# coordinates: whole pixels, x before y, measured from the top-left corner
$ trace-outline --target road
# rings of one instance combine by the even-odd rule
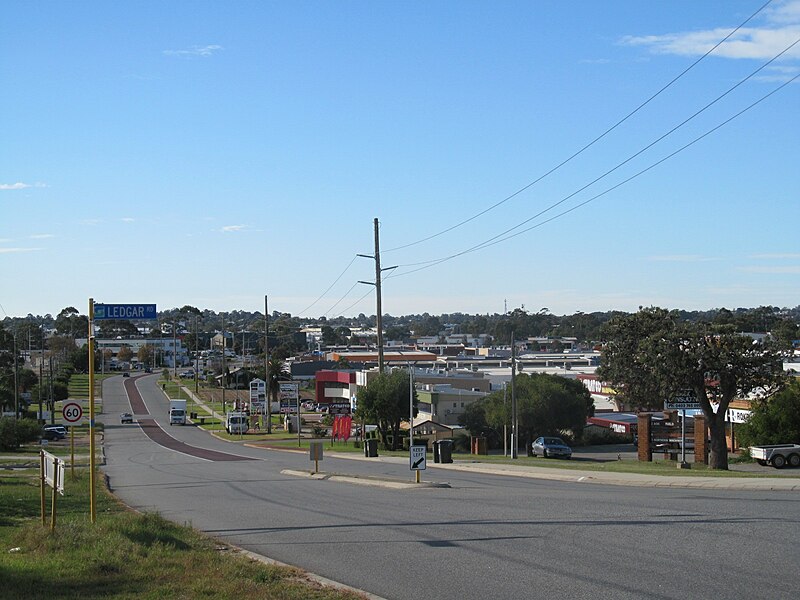
[[[514,478],[435,469],[431,463],[422,480],[450,483],[450,487],[399,490],[284,475],[282,469],[310,469],[307,454],[262,450],[221,441],[194,427],[168,427],[167,402],[152,376],[133,379],[148,412],[140,417],[151,420],[182,444],[180,452],[157,444],[138,425],[117,425],[116,413],[132,409],[121,378],[108,379],[104,392],[106,410],[112,414],[106,427],[106,472],[116,495],[135,508],[158,512],[169,519],[192,526],[244,548],[386,598],[677,598],[795,598],[799,582],[800,498],[797,493],[638,488]],[[407,464],[327,458],[320,464],[323,471],[411,479]],[[219,459],[206,451],[252,460]]]

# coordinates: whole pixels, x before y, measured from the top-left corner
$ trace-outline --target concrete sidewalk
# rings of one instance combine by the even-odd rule
[[[800,473],[795,477],[748,477],[722,476],[648,475],[632,473],[617,473],[597,471],[550,468],[522,465],[495,464],[455,460],[453,463],[428,463],[428,469],[423,474],[423,479],[431,481],[442,471],[450,470],[526,478],[582,483],[644,487],[683,488],[758,491],[800,491]],[[390,463],[408,464],[408,459],[403,457],[381,457],[369,458],[350,453],[327,452],[330,457],[355,460],[378,461]]]

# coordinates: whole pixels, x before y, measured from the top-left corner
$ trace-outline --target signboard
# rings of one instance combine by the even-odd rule
[[[415,445],[410,447],[410,469],[413,471],[426,470],[426,460],[427,446]]]
[[[250,382],[250,408],[251,412],[255,412],[264,413],[266,410],[266,384],[265,380],[255,379]]]
[[[327,405],[328,407],[328,413],[336,415],[347,415],[351,413],[351,406],[349,402],[331,402]]]
[[[71,424],[78,423],[83,419],[83,407],[79,403],[73,402],[68,402],[63,405],[62,412],[62,416],[64,421]]]
[[[676,394],[671,400],[665,400],[664,405],[665,410],[675,410],[698,409],[702,408],[700,404],[692,390],[684,390]]]
[[[732,423],[745,423],[750,418],[751,412],[750,410],[736,409],[727,409],[725,421]]]
[[[94,304],[93,316],[94,320],[125,319],[142,319],[157,320],[157,315],[156,304]]]
[[[319,441],[313,441],[309,443],[310,456],[310,460],[314,461],[318,461],[323,460],[323,443]]]
[[[280,413],[293,413],[298,412],[299,390],[299,384],[294,382],[283,382],[279,384]]]
[[[64,461],[45,451],[42,451],[44,467],[44,477],[46,484],[53,488],[62,495],[64,494]]]

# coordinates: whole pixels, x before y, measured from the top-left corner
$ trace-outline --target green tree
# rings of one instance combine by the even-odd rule
[[[140,346],[137,352],[137,358],[140,363],[146,365],[150,365],[153,359],[154,355],[154,347],[150,344],[145,344]]]
[[[57,316],[55,322],[55,327],[60,335],[67,336],[71,338],[82,337],[88,335],[88,317],[84,315],[80,315],[79,311],[73,307],[65,307]]]
[[[783,379],[781,355],[770,347],[755,343],[752,338],[735,333],[728,327],[717,328],[705,323],[680,321],[677,314],[658,308],[646,308],[637,313],[612,320],[606,330],[608,337],[601,354],[601,366],[597,375],[614,385],[623,396],[644,407],[661,408],[665,400],[673,397],[685,390],[690,390],[698,400],[710,432],[710,449],[709,464],[712,469],[728,469],[724,416],[732,399],[756,392],[766,395],[777,390]]]
[[[800,444],[800,380],[793,378],[787,387],[768,399],[764,399],[753,402],[751,415],[745,423],[738,426],[737,431],[739,442],[744,446],[789,443]]]
[[[390,447],[388,437],[391,432],[392,437],[391,450],[397,450],[400,436],[400,425],[403,420],[409,421],[409,406],[410,384],[408,373],[398,369],[388,373],[382,373],[373,378],[366,387],[360,388],[357,394],[358,404],[357,415],[368,421],[376,423],[379,434],[384,447]],[[412,402],[416,414],[417,395],[415,391]]]

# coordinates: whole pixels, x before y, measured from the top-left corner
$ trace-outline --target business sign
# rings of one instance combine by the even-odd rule
[[[93,311],[93,320],[126,319],[142,319],[157,320],[157,315],[156,304],[94,304]]]
[[[410,447],[410,469],[415,471],[426,470],[426,457],[427,447],[422,445],[415,445]]]
[[[265,412],[266,408],[266,384],[265,380],[255,379],[250,382],[250,408],[251,412]]]
[[[280,413],[291,413],[298,412],[299,392],[299,384],[294,382],[283,382],[279,384]]]
[[[740,423],[744,423],[748,421],[751,415],[751,410],[735,409],[728,409],[725,420],[728,422],[737,424]]]
[[[676,394],[672,399],[664,401],[664,406],[665,410],[675,410],[700,409],[701,405],[692,390],[684,390]]]

